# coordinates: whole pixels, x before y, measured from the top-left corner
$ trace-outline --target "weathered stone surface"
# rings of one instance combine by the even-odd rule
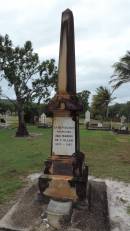
[[[75,228],[68,228],[67,231],[83,231],[81,229]]]
[[[72,223],[72,227],[81,229],[83,231],[110,231],[109,213],[108,210],[107,191],[106,184],[103,182],[90,181],[88,185],[88,206],[87,203],[85,204],[84,209],[80,209],[80,210],[76,208],[73,211],[71,222]]]
[[[64,222],[69,222],[71,218],[72,208],[72,202],[62,202],[51,200],[49,204],[48,205],[47,211],[45,212],[47,212],[47,216],[48,222],[52,227],[59,229],[61,228]]]
[[[76,82],[75,63],[75,51],[74,32],[74,24],[73,15],[71,10],[67,9],[62,14],[61,30],[60,43],[59,62],[58,84],[58,93],[63,94],[68,94],[66,93],[72,94],[76,94]]]
[[[91,181],[89,184],[89,189],[88,193],[89,203],[83,202],[80,205],[76,203],[72,211],[71,222],[68,222],[69,216],[66,221],[66,219],[61,219],[61,223],[62,227],[58,228],[59,231],[110,231],[110,227],[109,220],[107,203],[106,186],[103,182],[99,182]],[[25,194],[20,200],[5,216],[0,222],[0,230],[5,231],[52,231],[56,229],[50,225],[49,227],[48,218],[46,212],[47,204],[40,202],[35,201],[37,190],[37,186],[35,185],[29,188]],[[61,218],[67,218],[63,216],[62,210],[67,214],[67,210],[69,213],[69,208],[68,210],[63,207],[56,209],[55,205],[52,210],[54,209],[54,215],[58,214],[58,212],[62,214]],[[116,231],[116,228],[112,231]],[[53,219],[54,217],[52,213]],[[91,192],[91,197],[90,195]]]
[[[56,200],[71,200],[76,201],[78,198],[75,187],[71,187],[71,184],[69,183],[73,178],[72,176],[52,175],[43,175],[39,178],[44,181],[49,180],[48,183],[48,185],[44,191],[44,195],[50,198],[52,198]]]
[[[9,211],[0,221],[0,229],[1,231],[4,227],[4,230],[8,230],[25,231],[29,230],[35,223],[40,217],[41,214],[44,209],[46,209],[46,205],[35,200],[36,199],[37,191],[37,185],[34,185],[30,187],[22,197]]]
[[[53,123],[53,142],[52,153],[56,155],[67,155],[65,156],[72,155],[74,152],[75,154],[75,123],[72,119],[72,117],[55,117]]]

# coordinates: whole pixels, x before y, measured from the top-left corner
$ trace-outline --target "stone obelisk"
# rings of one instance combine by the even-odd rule
[[[76,80],[75,61],[75,50],[74,31],[74,23],[73,16],[72,12],[68,9],[62,13],[61,31],[60,40],[60,45],[59,60],[59,64],[58,83],[58,94],[68,94],[75,95],[76,93]]]
[[[69,199],[76,200],[78,199],[83,200],[86,196],[86,186],[87,182],[88,170],[87,166],[85,166],[84,158],[84,154],[80,152],[79,137],[79,112],[82,111],[82,104],[78,100],[76,96],[76,82],[75,59],[75,53],[74,30],[74,22],[73,15],[71,10],[67,9],[62,14],[61,26],[60,45],[59,60],[58,83],[58,90],[56,94],[49,104],[48,107],[49,111],[53,113],[53,126],[52,145],[51,150],[52,150],[50,158],[45,162],[44,167],[44,171],[43,175],[39,179],[39,184],[40,192],[44,195],[54,198],[59,199]]]

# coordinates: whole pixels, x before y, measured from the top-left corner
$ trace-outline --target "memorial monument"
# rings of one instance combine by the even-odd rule
[[[80,151],[79,132],[79,113],[82,109],[82,105],[78,100],[76,96],[76,85],[75,62],[74,35],[74,29],[73,16],[71,11],[67,9],[62,15],[60,48],[59,63],[58,86],[58,90],[55,96],[48,105],[48,107],[53,116],[53,126],[51,150],[51,156],[45,161],[43,174],[39,177],[39,187],[42,197],[37,197],[42,200],[36,200],[37,185],[33,182],[18,201],[13,206],[5,216],[0,220],[0,230],[24,231],[59,230],[80,230],[84,231],[88,230],[97,231],[110,231],[110,227],[107,198],[107,188],[105,183],[91,180],[89,180],[87,188],[88,168],[85,164],[85,155]],[[46,203],[47,201],[45,195],[50,199],[47,208]],[[87,196],[88,204],[86,201],[86,187],[87,189]]]
[[[53,125],[51,155],[48,159],[44,164],[44,170],[43,174],[39,177],[39,187],[41,194],[45,195],[49,197],[59,199],[84,200],[86,197],[86,190],[88,175],[88,168],[85,164],[85,158],[84,154],[80,151],[79,124],[79,112],[83,109],[81,103],[76,96],[76,81],[75,58],[75,53],[74,30],[74,24],[73,15],[71,11],[68,9],[62,13],[61,29],[60,42],[59,63],[58,80],[58,90],[56,94],[49,104],[48,107],[49,111],[52,112],[53,118]]]

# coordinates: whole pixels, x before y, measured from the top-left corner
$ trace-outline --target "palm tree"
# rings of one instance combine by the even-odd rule
[[[93,115],[101,115],[103,118],[108,117],[108,106],[112,100],[116,98],[114,97],[113,99],[112,97],[113,90],[112,93],[108,88],[101,86],[100,87],[96,89],[96,95],[93,96],[92,105],[92,109]]]
[[[114,83],[114,85],[112,86],[114,90],[116,89],[123,84],[126,83],[130,82],[130,51],[127,51],[126,55],[121,58],[120,58],[119,62],[117,62],[113,65],[114,71],[114,73],[111,78],[113,79],[109,82],[111,83]]]

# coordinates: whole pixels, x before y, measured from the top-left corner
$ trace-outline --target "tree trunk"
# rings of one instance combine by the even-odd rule
[[[18,128],[16,133],[16,137],[22,137],[30,135],[29,134],[27,130],[24,118],[24,111],[23,107],[19,105],[18,110],[18,123],[19,121]]]

